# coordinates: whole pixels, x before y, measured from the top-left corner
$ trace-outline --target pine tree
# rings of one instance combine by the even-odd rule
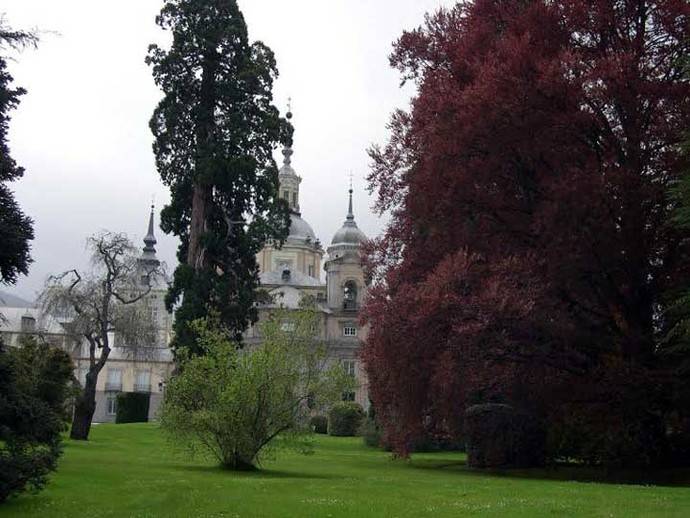
[[[248,324],[258,319],[254,304],[258,278],[256,255],[268,240],[281,241],[287,234],[289,219],[287,205],[279,196],[277,169],[272,154],[275,147],[291,138],[291,128],[272,103],[272,84],[278,73],[272,51],[260,42],[250,43],[244,18],[235,0],[167,0],[155,22],[163,29],[172,31],[172,46],[167,50],[151,44],[146,62],[153,67],[153,77],[165,95],[153,114],[150,125],[155,138],[154,149],[158,171],[171,192],[171,202],[161,211],[162,230],[180,237],[179,262],[166,302],[170,308],[178,304],[175,326],[176,345],[194,346],[195,340],[189,322],[204,317],[213,309],[238,340]]]
[[[34,237],[32,220],[22,212],[7,184],[22,177],[25,170],[11,157],[8,144],[9,113],[18,106],[21,96],[27,92],[24,88],[12,86],[13,79],[7,70],[6,58],[0,54],[0,244],[0,283],[12,284],[16,282],[18,274],[27,274],[31,262],[30,251],[30,242]],[[10,48],[17,48],[36,44],[38,38],[34,34],[21,31],[14,31],[6,27],[0,18],[0,52]]]

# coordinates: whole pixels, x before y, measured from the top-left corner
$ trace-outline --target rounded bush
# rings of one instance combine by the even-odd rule
[[[315,416],[311,417],[309,424],[311,429],[314,433],[321,434],[328,434],[328,420],[326,416],[320,415]]]
[[[509,405],[501,404],[480,404],[468,408],[465,415],[468,462],[469,467],[482,468],[513,467],[536,467],[545,465],[545,447],[546,437],[542,427],[536,418]]]
[[[370,418],[366,418],[362,423],[358,432],[358,433],[362,438],[365,445],[371,447],[377,448],[382,446],[382,433],[380,428],[374,419]]]
[[[129,392],[127,393],[121,393],[117,395],[117,406],[116,423],[131,423],[148,422],[149,407],[150,401],[150,394],[146,393]]]
[[[351,402],[339,402],[334,405],[329,412],[328,417],[328,434],[334,436],[355,436],[359,428],[364,417],[364,412],[362,406],[357,403]]]

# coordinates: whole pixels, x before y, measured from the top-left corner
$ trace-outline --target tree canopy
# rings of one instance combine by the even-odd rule
[[[176,271],[167,302],[171,309],[176,303],[175,343],[191,347],[196,341],[188,324],[214,310],[238,340],[250,322],[256,321],[257,315],[254,302],[259,273],[255,257],[267,240],[281,240],[286,236],[289,223],[287,204],[278,196],[278,172],[272,153],[278,144],[290,138],[291,128],[272,103],[272,84],[278,73],[273,52],[261,42],[250,43],[244,19],[235,0],[166,0],[156,22],[161,28],[172,32],[172,46],[167,50],[154,45],[150,47],[147,61],[152,67],[154,79],[165,95],[153,114],[150,125],[155,138],[154,149],[157,167],[163,181],[171,190],[171,202],[162,210],[162,229],[179,237],[181,242],[178,252],[179,266]]]
[[[165,276],[161,266],[140,261],[131,242],[124,234],[104,232],[90,237],[87,243],[92,253],[93,270],[85,271],[71,270],[50,278],[39,300],[45,315],[57,315],[68,320],[67,330],[80,346],[83,342],[88,352],[89,364],[82,393],[76,399],[70,435],[72,439],[87,440],[96,404],[95,397],[98,377],[116,347],[136,359],[144,359],[156,350],[153,346],[158,342],[159,329],[150,312],[143,304],[152,287]],[[113,344],[112,337],[118,342]]]
[[[568,454],[593,462],[646,462],[654,458],[663,443],[661,418],[666,410],[656,352],[665,323],[662,314],[668,288],[689,282],[687,231],[668,226],[674,204],[667,189],[681,174],[684,159],[677,147],[690,120],[690,86],[678,64],[688,50],[690,6],[680,1],[475,1],[429,15],[424,26],[404,34],[397,42],[390,62],[418,86],[410,111],[393,114],[389,144],[372,149],[371,187],[378,192],[378,208],[394,215],[385,233],[367,252],[376,283],[363,313],[371,328],[364,352],[373,400],[397,451],[406,454],[413,439],[430,426],[459,432],[465,409],[475,403],[509,403],[547,422],[556,455]]]
[[[72,392],[74,378],[72,361],[67,353],[31,337],[26,337],[19,347],[7,348],[0,339],[0,502],[29,488],[40,489],[46,484],[48,474],[56,469],[58,457],[61,453],[61,434],[65,427],[68,417],[67,401]]]
[[[309,437],[311,430],[309,419],[311,409],[326,406],[340,399],[343,391],[351,387],[352,381],[339,364],[328,359],[324,345],[318,339],[320,320],[319,313],[306,307],[298,311],[278,311],[261,324],[262,343],[240,351],[228,332],[212,317],[194,322],[200,340],[196,347],[204,353],[200,356],[191,355],[189,350],[182,350],[180,370],[167,386],[161,414],[161,425],[173,443],[183,446],[193,453],[198,452],[213,456],[223,467],[230,469],[253,469],[265,455],[279,444],[296,447],[303,452],[310,451]]]
[[[13,284],[21,274],[27,274],[31,262],[30,251],[30,242],[34,237],[32,220],[25,215],[15,200],[14,195],[7,184],[22,177],[25,169],[18,165],[10,153],[8,139],[10,112],[18,106],[21,96],[27,92],[24,88],[13,86],[13,79],[7,69],[7,58],[4,53],[10,49],[15,49],[37,44],[37,37],[34,33],[12,30],[5,25],[4,18],[0,18],[0,215],[0,283]]]

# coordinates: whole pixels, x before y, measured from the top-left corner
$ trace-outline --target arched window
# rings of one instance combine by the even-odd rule
[[[344,302],[344,309],[349,310],[357,310],[357,284],[353,281],[347,281],[344,286],[343,296]]]

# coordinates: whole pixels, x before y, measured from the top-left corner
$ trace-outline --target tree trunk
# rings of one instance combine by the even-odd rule
[[[201,237],[205,232],[208,201],[210,194],[210,189],[203,185],[195,184],[193,192],[192,211],[190,229],[187,264],[196,270],[200,270],[204,268],[205,258],[204,250],[201,244]]]
[[[187,260],[187,264],[197,271],[203,270],[206,266],[207,258],[201,242],[201,237],[206,231],[207,219],[209,204],[212,200],[212,189],[213,181],[209,165],[213,159],[216,151],[214,143],[216,95],[214,91],[216,83],[216,76],[219,65],[220,57],[216,50],[216,42],[208,41],[203,57],[200,93],[196,135],[197,139],[198,155],[195,166],[195,174]]]
[[[95,411],[96,403],[95,399],[96,391],[96,375],[91,380],[88,374],[83,392],[77,399],[75,403],[74,411],[70,435],[70,438],[74,440],[88,440],[88,436],[90,431],[93,416]]]

